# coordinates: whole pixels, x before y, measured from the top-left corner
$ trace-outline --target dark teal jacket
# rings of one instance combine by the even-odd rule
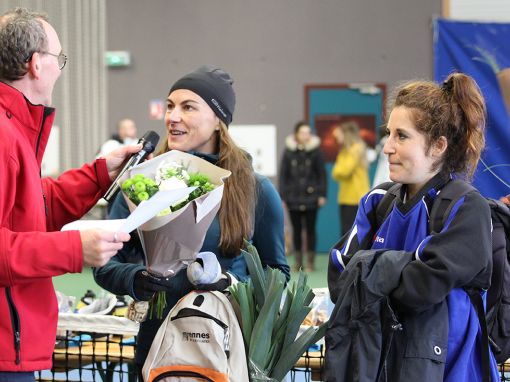
[[[284,220],[281,200],[275,188],[268,178],[257,175],[257,201],[255,211],[255,220],[254,231],[251,241],[258,251],[262,264],[282,271],[288,280],[290,276],[289,267],[285,256],[284,239]],[[130,242],[125,244],[123,249],[103,267],[94,269],[94,279],[103,288],[117,295],[129,295],[136,299],[133,290],[134,277],[137,271],[145,269],[144,256],[137,233],[132,233],[132,238]],[[216,216],[208,230],[201,251],[210,251],[216,253],[223,270],[233,274],[240,281],[246,280],[248,276],[246,264],[242,256],[238,256],[233,258],[225,256],[218,247],[220,235],[220,229],[218,216]],[[141,366],[145,360],[153,339],[162,321],[154,318],[148,320],[141,324],[137,346],[136,363]],[[162,316],[165,317],[178,300],[193,289],[187,278],[185,268],[172,277],[173,284],[171,289],[167,291],[166,296],[167,306]],[[129,215],[129,211],[122,195],[120,193],[113,203],[110,213],[109,218],[114,219],[124,218]],[[198,155],[211,162],[216,162],[216,156]]]

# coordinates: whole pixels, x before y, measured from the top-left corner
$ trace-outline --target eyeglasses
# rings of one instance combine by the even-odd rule
[[[39,53],[43,54],[47,54],[56,57],[58,61],[59,69],[61,70],[65,67],[67,60],[67,55],[63,54],[65,53],[54,54],[46,51],[42,51]]]
[[[40,51],[37,53],[43,54],[47,54],[56,57],[58,61],[58,65],[60,70],[61,70],[65,67],[67,60],[67,55],[66,55],[63,53],[55,54],[45,51]],[[27,62],[27,63],[31,61],[33,54],[33,53],[24,61]]]

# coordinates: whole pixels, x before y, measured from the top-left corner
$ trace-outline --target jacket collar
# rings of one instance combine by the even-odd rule
[[[35,153],[39,164],[41,163],[48,140],[56,109],[42,105],[34,105],[17,89],[0,81],[0,105],[5,111],[7,118],[17,120],[20,126],[20,133],[26,137]]]
[[[303,146],[298,146],[297,142],[293,133],[292,135],[287,136],[285,142],[286,148],[291,151],[303,150],[307,152],[311,151],[319,147],[320,145],[320,139],[318,136],[312,135],[309,141]]]
[[[411,200],[411,203],[406,202],[406,204],[413,205],[424,197],[425,197],[431,202],[435,199],[437,195],[444,186],[452,179],[451,175],[440,172],[435,175],[415,194]],[[407,199],[406,195],[407,191],[407,185],[403,185],[400,190],[400,197],[402,201]]]
[[[209,154],[203,153],[196,151],[188,151],[188,153],[198,157],[207,161],[215,165],[218,162],[219,158],[219,154]]]

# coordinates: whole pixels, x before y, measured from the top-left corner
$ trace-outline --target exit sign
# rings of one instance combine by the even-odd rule
[[[130,52],[126,51],[107,51],[105,54],[105,62],[107,66],[112,67],[122,67],[129,66],[131,63],[131,57]]]

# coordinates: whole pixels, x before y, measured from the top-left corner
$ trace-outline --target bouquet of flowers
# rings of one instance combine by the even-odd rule
[[[155,180],[142,174],[137,174],[123,182],[121,188],[132,202],[138,206],[142,201],[147,200],[158,192],[159,190],[166,191],[191,187],[196,187],[188,196],[161,211],[157,216],[164,216],[183,207],[189,202],[211,191],[215,188],[214,184],[210,183],[208,176],[200,173],[189,173],[183,166],[183,165],[173,161],[162,161],[156,171]]]
[[[152,197],[156,198],[156,193],[177,191],[188,187],[188,196],[165,207],[161,212],[138,228],[139,234],[149,271],[161,277],[172,277],[180,270],[194,261],[201,248],[207,231],[219,208],[223,192],[224,181],[231,173],[208,162],[196,156],[175,150],[172,150],[132,168],[118,180],[120,186],[131,213],[138,208],[144,208],[144,202],[150,202]],[[165,300],[156,303],[156,310],[161,314]],[[156,297],[162,298],[165,294]]]

